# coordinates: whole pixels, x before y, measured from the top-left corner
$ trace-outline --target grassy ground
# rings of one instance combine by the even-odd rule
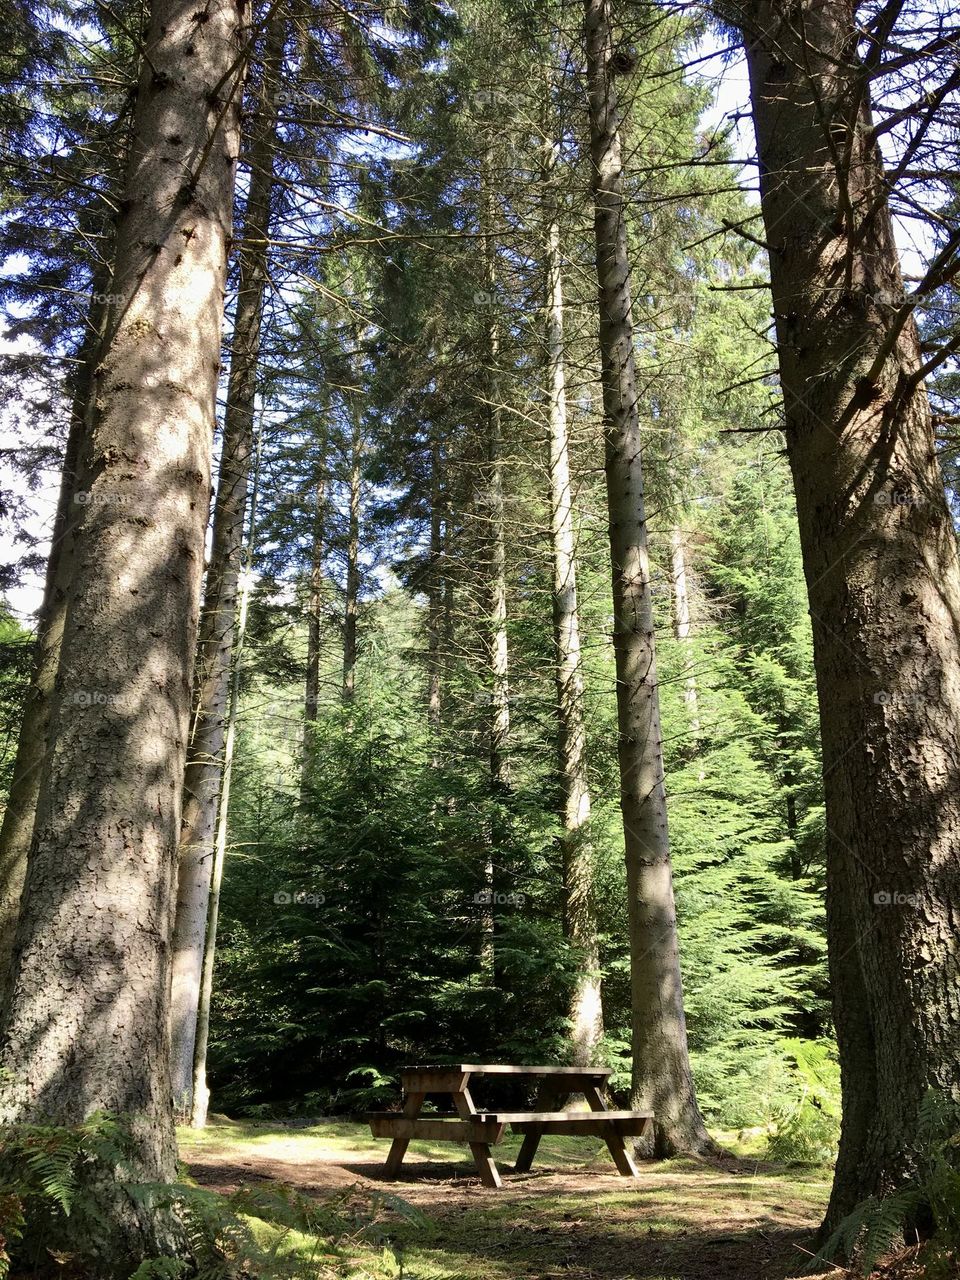
[[[353,1276],[393,1274],[406,1280],[777,1280],[805,1274],[811,1233],[818,1222],[829,1187],[827,1170],[776,1168],[757,1159],[733,1158],[710,1164],[678,1161],[642,1164],[638,1181],[619,1178],[602,1143],[592,1139],[544,1138],[531,1174],[509,1173],[521,1139],[510,1138],[495,1150],[505,1187],[497,1192],[481,1187],[466,1149],[441,1143],[411,1142],[401,1182],[387,1182],[382,1175],[387,1145],[358,1124],[338,1123],[301,1127],[219,1119],[203,1132],[182,1131],[181,1156],[196,1182],[222,1192],[271,1183],[290,1184],[309,1196],[371,1202],[395,1260],[388,1265],[381,1254],[357,1261]]]

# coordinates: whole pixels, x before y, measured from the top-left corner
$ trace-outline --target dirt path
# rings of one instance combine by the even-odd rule
[[[342,1139],[325,1144],[315,1129],[309,1144],[295,1131],[288,1136],[274,1132],[255,1144],[209,1142],[183,1152],[191,1173],[201,1184],[225,1193],[254,1182],[282,1182],[315,1196],[357,1187],[365,1192],[398,1195],[432,1220],[427,1236],[416,1239],[404,1230],[397,1232],[405,1256],[404,1279],[527,1280],[779,1280],[804,1274],[812,1231],[818,1222],[827,1185],[808,1176],[732,1160],[717,1164],[646,1164],[636,1183],[619,1178],[604,1161],[573,1168],[552,1166],[549,1158],[528,1175],[512,1175],[503,1159],[504,1187],[500,1192],[483,1189],[470,1165],[456,1158],[441,1163],[409,1155],[402,1182],[387,1182],[383,1176],[383,1154],[359,1142],[354,1149]]]

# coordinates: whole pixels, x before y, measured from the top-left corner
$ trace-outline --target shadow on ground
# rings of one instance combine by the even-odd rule
[[[811,1236],[819,1220],[827,1190],[824,1180],[743,1162],[643,1164],[639,1180],[625,1180],[612,1173],[605,1154],[574,1167],[545,1162],[528,1174],[512,1174],[507,1159],[499,1162],[505,1185],[499,1192],[482,1187],[471,1164],[452,1152],[449,1161],[408,1155],[400,1182],[385,1179],[382,1162],[366,1150],[344,1150],[341,1143],[326,1149],[320,1136],[307,1146],[282,1138],[233,1150],[226,1144],[209,1144],[183,1152],[191,1173],[201,1184],[225,1193],[255,1182],[282,1182],[314,1196],[355,1187],[368,1195],[395,1195],[427,1215],[427,1228],[397,1218],[392,1241],[403,1259],[403,1280],[779,1280],[807,1275]]]

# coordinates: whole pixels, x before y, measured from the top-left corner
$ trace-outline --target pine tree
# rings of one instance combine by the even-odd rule
[[[172,952],[171,1068],[175,1105],[185,1113],[190,1107],[196,1021],[213,856],[213,846],[222,776],[232,657],[235,644],[238,583],[254,432],[254,417],[263,297],[267,281],[276,122],[275,95],[286,27],[282,10],[271,15],[264,44],[262,69],[249,150],[250,186],[244,213],[240,256],[240,278],[231,347],[231,362],[213,524],[212,547],[199,630],[194,721],[186,769]]]
[[[132,1132],[134,1177],[163,1182],[176,1174],[169,1072],[169,931],[202,565],[227,250],[230,236],[244,30],[235,5],[214,5],[198,25],[191,6],[159,0],[152,9],[120,219],[108,315],[76,490],[88,496],[76,535],[47,753],[41,779],[34,836],[14,953],[14,982],[4,1018],[2,1109],[3,1120],[74,1124],[99,1109],[125,1118]],[[87,1222],[88,1239],[71,1220],[67,1225],[70,1250],[87,1255],[90,1276],[125,1277],[139,1260],[171,1244],[169,1216],[139,1205],[94,1169],[103,1217]]]
[[[960,576],[955,533],[940,474],[924,377],[939,359],[924,357],[904,287],[889,210],[890,178],[884,172],[871,105],[870,80],[898,59],[887,44],[903,6],[886,6],[863,42],[849,5],[803,3],[788,10],[760,2],[735,7],[746,40],[760,162],[762,210],[769,252],[787,445],[793,475],[809,597],[820,702],[826,811],[828,920],[834,1009],[843,1076],[843,1132],[826,1229],[867,1195],[886,1192],[907,1176],[920,1099],[928,1088],[959,1094],[960,1024],[954,999],[960,877],[954,853],[960,817],[951,778],[960,718],[960,682],[955,636],[960,607]],[[916,289],[921,295],[956,270],[957,236],[953,234]]]
[[[632,325],[630,272],[624,216],[623,173],[616,84],[616,53],[609,0],[586,0],[585,19],[599,307],[599,321],[613,590],[622,812],[627,869],[627,900],[631,950],[633,1093],[635,1104],[655,1114],[657,1153],[705,1151],[712,1146],[698,1109],[688,1058],[668,836],[645,512]]]

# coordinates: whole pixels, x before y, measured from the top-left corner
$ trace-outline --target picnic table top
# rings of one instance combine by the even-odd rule
[[[452,1073],[494,1075],[539,1076],[576,1076],[607,1077],[612,1074],[612,1068],[588,1066],[535,1066],[492,1064],[443,1064],[405,1066],[401,1070],[402,1075]]]

